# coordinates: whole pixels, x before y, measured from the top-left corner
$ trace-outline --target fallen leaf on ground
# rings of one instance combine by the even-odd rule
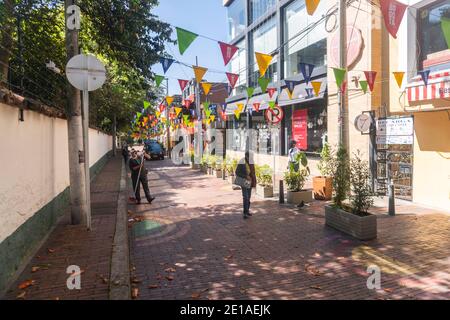
[[[322,271],[321,273],[318,269],[311,265],[305,265],[305,271],[312,275],[317,276],[318,276],[322,275]]]
[[[165,269],[165,272],[170,272],[168,273],[172,272],[172,273],[176,272],[176,269],[172,268],[169,268]]]
[[[147,287],[150,289],[155,289],[160,288],[160,286],[156,284],[152,284]]]
[[[31,269],[32,274],[33,273],[37,272],[40,268],[41,267],[35,266],[34,265]]]
[[[34,280],[27,280],[23,282],[17,287],[22,290],[23,289],[27,288],[34,285],[36,281]]]
[[[225,259],[225,260],[229,260],[233,258],[233,255],[228,255],[230,256],[226,256]]]
[[[322,290],[323,289],[319,286],[313,285],[314,286],[310,286],[310,288],[318,290]]]
[[[174,277],[172,276],[166,276],[165,278],[169,281],[175,280],[174,279]]]
[[[21,292],[20,294],[18,294],[16,298],[19,299],[25,299],[26,291]]]
[[[55,251],[55,249],[51,249],[49,248],[47,249],[48,253],[54,253]]]
[[[393,292],[393,289],[389,288],[384,288],[383,290],[386,292],[390,293]]]
[[[133,288],[132,291],[132,298],[135,299],[139,296],[139,289],[137,288]]]

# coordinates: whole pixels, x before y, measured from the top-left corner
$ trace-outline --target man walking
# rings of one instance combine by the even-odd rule
[[[151,159],[149,155],[143,150],[142,158],[139,158],[136,150],[132,150],[131,158],[129,161],[129,165],[131,172],[131,176],[135,193],[136,203],[139,204],[141,203],[140,190],[140,184],[142,184],[147,201],[151,204],[155,197],[152,197],[148,186],[148,181],[147,177],[148,171],[144,165],[144,159]]]

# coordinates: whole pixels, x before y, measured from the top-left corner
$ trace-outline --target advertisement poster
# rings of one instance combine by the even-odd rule
[[[292,126],[292,139],[297,142],[297,147],[301,150],[307,150],[308,147],[307,132],[308,113],[307,109],[303,109],[299,110],[294,110],[292,120],[293,121]]]

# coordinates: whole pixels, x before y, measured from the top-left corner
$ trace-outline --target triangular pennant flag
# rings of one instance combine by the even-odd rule
[[[291,80],[285,80],[286,88],[289,98],[290,99],[292,99],[292,97],[295,86],[299,84],[300,82],[301,81]]]
[[[183,115],[184,122],[186,125],[190,122],[189,119],[189,115]]]
[[[167,96],[166,99],[167,104],[169,107],[172,103],[174,99],[173,97],[169,96]]]
[[[183,92],[189,82],[188,80],[178,79],[178,80],[180,87],[181,91]]]
[[[165,106],[162,101],[161,104],[159,106],[159,111],[162,112],[164,111],[166,107]]]
[[[240,112],[241,113],[237,108],[235,111],[234,109],[234,113],[237,119],[239,120],[240,116]]]
[[[210,104],[210,102],[206,101],[202,103],[204,110],[209,110]]]
[[[237,110],[241,113],[242,112],[244,108],[244,104],[243,103],[239,103],[238,105],[237,103],[237,109],[235,110]]]
[[[419,75],[420,74],[425,85],[428,85],[428,80],[430,72],[430,70],[424,70],[422,71],[418,71]]]
[[[269,96],[271,99],[276,91],[276,88],[268,88],[267,91],[269,95]]]
[[[136,119],[139,120],[142,114],[141,112],[137,112],[136,115]]]
[[[207,94],[209,93],[212,86],[212,84],[207,82],[202,82],[201,85],[203,89],[205,95],[209,95]]]
[[[187,99],[183,101],[183,103],[186,108],[190,108],[191,102],[192,104],[191,100]]]
[[[227,121],[227,116],[225,111],[223,110],[219,112],[221,117],[223,121]]]
[[[230,73],[226,72],[226,75],[230,84],[231,88],[234,89],[239,77],[239,75],[237,74]]]
[[[320,2],[320,0],[305,0],[306,7],[308,15],[313,15],[318,6]]]
[[[150,102],[144,100],[143,102],[144,108],[145,111],[150,105]]]
[[[256,88],[251,87],[247,87],[247,94],[248,98],[251,98],[255,89]]]
[[[253,103],[253,109],[257,112],[259,112],[260,104],[261,103]]]
[[[271,62],[273,57],[270,55],[255,52],[255,54],[257,62],[259,68],[260,76],[263,77],[267,70]]]
[[[313,89],[314,93],[314,94],[316,97],[319,96],[320,91],[321,87],[321,84],[323,84],[319,81],[311,81],[311,85]]]
[[[270,79],[266,78],[259,78],[258,81],[259,85],[261,89],[262,93],[265,93],[267,89],[268,85],[270,81]]]
[[[211,116],[211,110],[209,109],[205,109],[205,115],[207,119]]]
[[[157,111],[155,111],[156,116],[159,118],[161,114],[161,112]]]
[[[239,48],[235,46],[231,45],[218,41],[222,54],[225,66],[228,64],[234,55],[238,50]]]
[[[441,19],[441,26],[447,45],[447,46],[450,50],[450,18],[449,18],[442,16]]]
[[[173,108],[175,109],[176,114],[177,118],[182,110],[182,108],[178,107]]]
[[[387,29],[390,34],[395,38],[397,37],[397,32],[401,23],[404,13],[407,7],[408,6],[404,4],[395,0],[383,0],[385,1],[380,1],[380,5],[382,13],[385,23]]]
[[[269,101],[268,105],[269,103],[269,108],[273,110],[274,109],[276,105],[275,101]]]
[[[343,82],[346,71],[346,69],[334,68],[333,69],[334,73],[337,86],[337,87],[341,87],[342,83]]]
[[[375,71],[364,71],[365,76],[370,90],[372,92],[374,88],[375,79],[377,74],[377,72]]]
[[[198,35],[194,33],[181,28],[176,27],[177,37],[180,54],[183,54],[190,45],[197,37]]]
[[[215,120],[215,115],[211,115],[210,118],[210,119],[213,123]]]
[[[393,72],[394,76],[399,87],[400,88],[402,87],[403,79],[405,72]]]
[[[164,76],[159,75],[155,75],[155,82],[158,89],[160,85],[164,79]]]
[[[315,67],[313,64],[301,63],[299,63],[299,67],[300,69],[306,84],[307,84],[310,82],[313,71]]]
[[[168,70],[172,64],[175,60],[169,58],[161,57],[160,60],[160,64],[161,62],[164,73],[165,74]]]
[[[209,69],[205,68],[196,66],[191,67],[193,68],[196,80],[199,84],[202,81],[203,77],[207,71]]]
[[[362,81],[359,81],[361,88],[365,94],[367,92],[368,84],[369,83],[365,80],[360,80]]]
[[[306,94],[307,94],[307,98],[309,98],[313,97],[313,89],[311,88],[305,88]]]

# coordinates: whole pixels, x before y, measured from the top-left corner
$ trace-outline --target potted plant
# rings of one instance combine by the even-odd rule
[[[224,162],[222,157],[216,156],[215,173],[216,178],[222,178],[222,166]]]
[[[325,143],[322,149],[321,154],[321,158],[317,166],[320,172],[321,176],[313,177],[313,188],[314,198],[317,200],[331,200],[332,196],[332,187],[333,161],[332,152],[330,147],[328,143]]]
[[[272,179],[273,171],[270,166],[266,164],[261,166],[255,165],[255,171],[257,183],[256,190],[257,195],[258,195],[263,198],[268,198],[273,197],[273,184]]]
[[[207,155],[204,154],[201,159],[200,163],[200,167],[201,171],[202,172],[206,174],[207,172],[208,164],[208,160]]]
[[[191,169],[199,169],[199,164],[196,164],[195,161],[195,153],[193,149],[190,149],[189,154],[190,152],[190,163]]]
[[[298,165],[298,169],[296,170],[296,165],[293,163],[290,164],[288,171],[285,172],[284,178],[286,182],[287,186],[287,203],[298,204],[302,202],[311,202],[313,199],[312,190],[304,190],[304,186],[307,179],[310,173],[310,170],[308,166],[308,162],[305,153],[301,152],[296,155],[296,161]]]
[[[325,207],[325,223],[329,226],[348,234],[360,240],[369,240],[377,237],[377,220],[376,216],[368,212],[369,208],[373,205],[373,193],[369,184],[370,173],[367,161],[361,159],[359,151],[354,155],[353,159],[349,162],[347,153],[345,149],[340,146],[335,159],[335,165],[333,179],[333,185],[334,191],[333,200],[333,204]],[[350,203],[343,202],[348,198]]]
[[[230,184],[232,184],[234,183],[235,173],[238,165],[238,161],[236,158],[232,158],[234,159],[231,159],[229,165],[227,166],[228,176],[228,180]]]

